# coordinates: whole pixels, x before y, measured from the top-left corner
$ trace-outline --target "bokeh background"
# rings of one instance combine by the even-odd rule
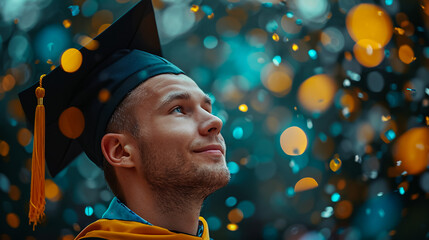
[[[303,239],[307,240],[338,239],[429,239],[429,116],[429,48],[428,44],[429,0],[218,0],[154,0],[158,27],[165,57],[185,70],[214,99],[214,113],[225,122],[222,132],[228,144],[227,158],[232,177],[230,184],[207,199],[202,214],[209,222],[212,239]],[[31,167],[32,133],[27,129],[17,93],[37,81],[40,75],[59,65],[63,52],[70,48],[80,48],[135,4],[136,0],[1,0],[0,5],[0,220],[0,239],[71,239],[89,223],[102,216],[112,197],[104,181],[102,173],[83,154],[55,178],[46,177],[46,220],[33,231],[27,219]]]

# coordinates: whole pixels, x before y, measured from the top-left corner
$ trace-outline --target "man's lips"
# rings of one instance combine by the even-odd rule
[[[219,153],[223,155],[224,155],[225,151],[223,147],[220,145],[207,145],[207,146],[194,150],[194,152],[199,153],[212,153],[214,154]]]

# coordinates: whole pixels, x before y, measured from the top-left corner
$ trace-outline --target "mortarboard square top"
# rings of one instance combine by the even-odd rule
[[[180,74],[184,72],[160,56],[161,50],[151,0],[142,0],[93,40],[98,42],[98,48],[90,51],[83,46],[79,51],[82,57],[82,62],[79,68],[73,72],[66,72],[62,65],[56,68],[43,78],[43,86],[46,90],[44,101],[46,112],[46,160],[50,174],[55,176],[72,161],[83,150],[94,163],[101,167],[103,160],[100,144],[110,119],[115,109],[120,103],[133,89],[146,80],[154,76],[165,73]],[[39,85],[38,83],[18,94],[30,129],[33,129],[35,110],[38,103],[34,92]],[[105,92],[109,97],[103,100],[98,97]]]

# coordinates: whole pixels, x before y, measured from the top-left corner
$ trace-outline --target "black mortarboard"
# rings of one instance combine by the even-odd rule
[[[46,113],[46,161],[51,175],[55,176],[64,168],[78,155],[84,151],[92,161],[101,167],[103,158],[100,145],[101,139],[105,133],[108,122],[116,107],[126,96],[133,89],[150,77],[164,73],[171,73],[178,74],[183,73],[180,69],[157,55],[161,55],[160,43],[158,37],[152,4],[150,0],[143,0],[138,3],[130,10],[94,39],[98,44],[98,49],[92,50],[83,47],[79,50],[82,55],[82,63],[79,69],[72,73],[66,72],[61,66],[56,68],[43,78],[43,86],[46,91],[44,102]],[[74,139],[64,135],[59,126],[59,120],[62,113],[72,107],[79,109],[83,116],[84,122],[83,132]],[[35,110],[38,103],[34,92],[39,85],[38,83],[19,94],[20,100],[28,122],[28,126],[33,130]],[[111,97],[105,102],[99,100],[100,91],[107,91]]]

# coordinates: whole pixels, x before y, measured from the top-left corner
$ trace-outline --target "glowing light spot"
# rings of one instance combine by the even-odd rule
[[[84,129],[85,125],[85,120],[82,111],[75,107],[71,107],[63,111],[59,118],[59,127],[62,133],[67,137],[73,139],[75,139],[81,135]]]
[[[79,14],[80,10],[78,5],[71,5],[68,7],[71,12],[72,16],[75,16]]]
[[[389,142],[390,141],[391,141],[395,139],[396,137],[396,133],[391,129],[389,129],[389,130],[385,132],[385,136]]]
[[[337,155],[331,160],[329,165],[331,170],[334,172],[338,171],[341,168],[342,162],[338,156]]]
[[[279,64],[280,64],[282,60],[280,56],[278,56],[278,55],[274,57],[272,61],[273,61],[274,65],[279,66]]]
[[[406,64],[410,64],[412,62],[416,59],[414,55],[414,53],[411,47],[407,45],[401,45],[398,52],[399,58],[400,60]]]
[[[213,19],[214,17],[214,13],[212,13],[206,17],[209,19]]]
[[[321,217],[324,218],[328,218],[332,216],[333,212],[333,208],[331,206],[327,206],[329,207],[326,207],[324,211],[321,212]]]
[[[90,206],[86,206],[85,209],[85,215],[88,216],[92,216],[94,212],[94,209]]]
[[[267,77],[263,78],[263,83],[265,87],[274,93],[275,93],[282,96],[287,94],[290,92],[292,85],[292,80],[289,73],[288,74],[288,69],[282,66],[281,66],[274,68],[271,72],[267,74]]]
[[[203,12],[207,15],[209,15],[213,14],[213,10],[210,6],[206,5],[203,5],[201,8]]]
[[[235,174],[239,172],[239,168],[240,169],[238,164],[234,162],[228,162],[227,166],[231,174]]]
[[[242,104],[238,107],[241,112],[247,112],[248,110],[248,106],[246,104]]]
[[[358,41],[353,48],[353,52],[357,61],[362,65],[366,67],[374,67],[379,65],[383,60],[385,55],[384,54],[384,50],[381,46],[380,44],[368,39]]]
[[[292,18],[294,16],[293,12],[287,12],[286,15],[288,18]]]
[[[77,71],[80,67],[82,63],[82,55],[79,50],[78,50],[74,48],[70,48],[63,53],[61,57],[61,65],[64,71],[67,72],[71,73]]]
[[[18,132],[17,136],[19,144],[23,146],[28,146],[26,145],[30,144],[32,137],[32,133],[26,128],[21,128]]]
[[[199,6],[194,4],[193,4],[190,9],[192,12],[197,12],[199,10]]]
[[[282,150],[288,155],[294,156],[301,155],[305,151],[307,147],[308,141],[307,137],[305,133],[301,128],[295,126],[287,128],[281,135],[280,138],[280,142]]]
[[[391,20],[388,14],[381,8],[373,4],[362,3],[352,8],[347,15],[346,20],[346,26],[349,33],[352,38],[356,43],[362,40],[370,40],[374,42],[382,48],[390,41],[392,34],[393,25]]]
[[[71,23],[72,24],[70,20],[69,19],[65,19],[64,21],[63,19],[63,25],[66,29],[71,27]]]
[[[228,214],[228,218],[231,223],[238,223],[242,221],[243,217],[243,213],[240,209],[236,208],[234,209],[232,209]]]
[[[99,42],[97,40],[93,40],[93,39],[87,36],[83,35],[84,36],[79,37],[78,41],[80,45],[84,47],[89,50],[93,50],[91,51],[98,49],[99,45]]]
[[[234,231],[238,230],[238,225],[234,223],[231,223],[227,225],[227,229],[230,231]]]
[[[292,46],[292,50],[295,51],[296,51],[300,48],[299,47],[298,45],[294,43]]]
[[[298,90],[298,99],[301,105],[308,111],[314,113],[320,113],[326,111],[330,107],[333,102],[335,94],[337,88],[334,80],[329,76],[325,74],[320,74],[311,77],[305,80],[300,86]]]
[[[317,59],[317,54],[316,50],[312,49],[311,48],[308,52],[309,57],[314,60]]]
[[[306,178],[303,178],[296,183],[294,189],[295,192],[300,192],[310,190],[315,188],[318,187],[318,184],[314,178],[308,177],[304,177]]]
[[[241,139],[243,137],[244,133],[243,128],[241,127],[236,127],[235,129],[234,127],[233,134],[232,132],[234,138],[237,139]]]
[[[275,33],[272,35],[272,39],[277,42],[278,42],[280,38],[277,33]]]
[[[339,201],[341,197],[340,194],[336,193],[334,193],[333,195],[332,193],[331,200],[333,202],[338,202]]]
[[[0,88],[2,88],[5,92],[9,91],[13,89],[16,83],[16,81],[12,74],[8,74],[2,79],[4,80],[0,81],[1,85]]]
[[[101,103],[105,103],[106,102],[110,99],[111,95],[109,90],[105,89],[102,89],[99,91],[98,98]]]
[[[20,199],[21,193],[20,189],[15,185],[11,185],[9,191],[9,196],[12,200],[17,201]]]
[[[8,143],[2,140],[0,140],[0,155],[4,157],[6,157],[9,153],[10,148]]]
[[[218,44],[218,39],[216,37],[212,36],[209,36],[205,37],[203,42],[204,46],[208,49],[214,49]]]
[[[45,183],[45,194],[46,198],[47,198],[52,201],[58,201],[60,197],[60,190],[56,183],[51,180],[52,179],[47,179]]]
[[[353,206],[351,202],[347,200],[342,200],[344,201],[341,201],[336,204],[334,212],[335,212],[335,216],[340,219],[347,219],[352,214],[353,210]]]
[[[386,116],[382,115],[382,117],[381,117],[383,122],[387,122],[387,121],[391,120],[391,116],[389,115]]]
[[[399,188],[399,193],[402,195],[406,194],[405,193],[405,189],[402,187]]]
[[[221,222],[218,217],[214,216],[210,216],[212,217],[207,218],[207,222],[209,226],[210,230],[216,231],[220,229],[221,225]]]
[[[6,221],[8,225],[12,228],[18,228],[20,224],[20,220],[18,215],[14,213],[8,213],[6,216]]]
[[[393,152],[394,160],[397,161],[401,161],[401,165],[398,167],[400,172],[406,172],[406,174],[418,174],[424,171],[428,165],[429,153],[429,129],[426,127],[421,127],[417,128],[413,128],[407,131],[403,134],[396,140]]]
[[[392,5],[393,4],[393,0],[385,0],[385,4],[388,6]]]
[[[103,32],[109,27],[110,27],[111,24],[107,23],[106,24],[102,24],[98,29],[97,34],[101,34]]]
[[[397,27],[394,28],[394,29],[396,33],[400,35],[404,35],[405,31],[404,29]]]
[[[231,207],[232,207],[237,203],[237,199],[235,197],[231,196],[232,197],[228,197],[225,201],[226,206]]]

